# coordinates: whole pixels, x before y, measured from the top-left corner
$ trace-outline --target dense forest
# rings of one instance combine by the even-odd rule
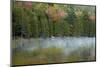
[[[73,5],[67,4],[69,5],[64,4],[60,4],[46,3],[40,3],[24,2],[13,2],[12,11],[12,33],[13,37],[18,37],[29,38],[46,37],[50,37],[55,36],[53,37],[72,36],[76,37],[81,36],[85,36],[92,37],[96,35],[96,29],[95,12],[95,7],[91,6],[87,7],[89,6]]]
[[[48,3],[24,1],[13,1],[12,8],[12,39],[11,43],[12,59],[12,65],[20,65],[39,64],[57,63],[70,62],[77,62],[90,61],[94,61],[96,60],[96,56],[95,49],[96,51],[95,44],[96,26],[96,19],[95,6],[80,5],[70,4],[66,4]]]

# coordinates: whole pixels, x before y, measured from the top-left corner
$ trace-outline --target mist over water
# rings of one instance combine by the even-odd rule
[[[22,38],[13,40],[12,43],[12,44],[13,60],[14,64],[25,64],[25,62],[28,63],[36,64],[37,63],[39,64],[44,63],[50,63],[65,62],[70,62],[85,61],[94,61],[95,59],[95,45],[96,45],[95,41],[95,37],[52,37],[50,38],[34,38],[26,39]],[[34,63],[35,61],[36,63]],[[21,60],[23,61],[20,61]]]
[[[95,37],[55,37],[51,38],[37,38],[25,39],[21,39],[23,38],[16,40],[14,40],[13,43],[17,43],[15,45],[17,46],[12,49],[17,49],[21,51],[25,50],[23,51],[29,51],[39,48],[45,48],[52,47],[56,47],[64,49],[65,53],[69,53],[69,52],[77,49],[81,47],[94,47],[95,49]]]

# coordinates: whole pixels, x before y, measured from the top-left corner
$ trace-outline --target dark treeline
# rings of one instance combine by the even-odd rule
[[[95,27],[96,29],[95,15],[94,8],[96,7],[90,6],[91,8],[87,10],[86,7],[88,6],[81,6],[85,8],[83,10],[80,5],[80,7],[79,7],[76,5],[68,5],[58,4],[44,3],[40,3],[24,2],[15,2],[13,3],[12,12],[12,33],[13,37],[21,37],[28,38],[35,37],[33,38],[42,37],[46,37],[57,36],[55,37],[62,36],[87,36],[92,37],[90,36],[95,36],[96,31]]]

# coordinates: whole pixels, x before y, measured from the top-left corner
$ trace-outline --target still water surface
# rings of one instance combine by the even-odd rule
[[[93,49],[93,53],[95,50],[95,37],[53,37],[51,38],[38,38],[24,39],[23,38],[15,40],[12,41],[14,45],[13,48],[13,50],[24,51],[31,51],[38,48],[45,48],[52,47],[63,48],[65,53],[70,53],[70,52],[75,50],[81,47],[92,47]]]

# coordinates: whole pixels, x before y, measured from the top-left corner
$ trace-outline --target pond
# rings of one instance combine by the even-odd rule
[[[91,46],[95,48],[95,37],[53,37],[51,38],[38,38],[24,39],[23,38],[17,39],[12,41],[14,45],[13,44],[13,49],[16,50],[20,51],[18,50],[23,51],[29,51],[39,48],[43,48],[54,47],[63,48],[67,54],[68,53],[71,51],[78,49],[80,47],[91,47]]]
[[[95,59],[95,45],[96,45],[95,41],[95,37],[53,37],[49,38],[33,38],[27,39],[21,38],[13,40],[12,41],[12,58],[13,64],[18,65],[33,64],[39,64],[52,63],[67,62],[85,61],[94,61]]]

